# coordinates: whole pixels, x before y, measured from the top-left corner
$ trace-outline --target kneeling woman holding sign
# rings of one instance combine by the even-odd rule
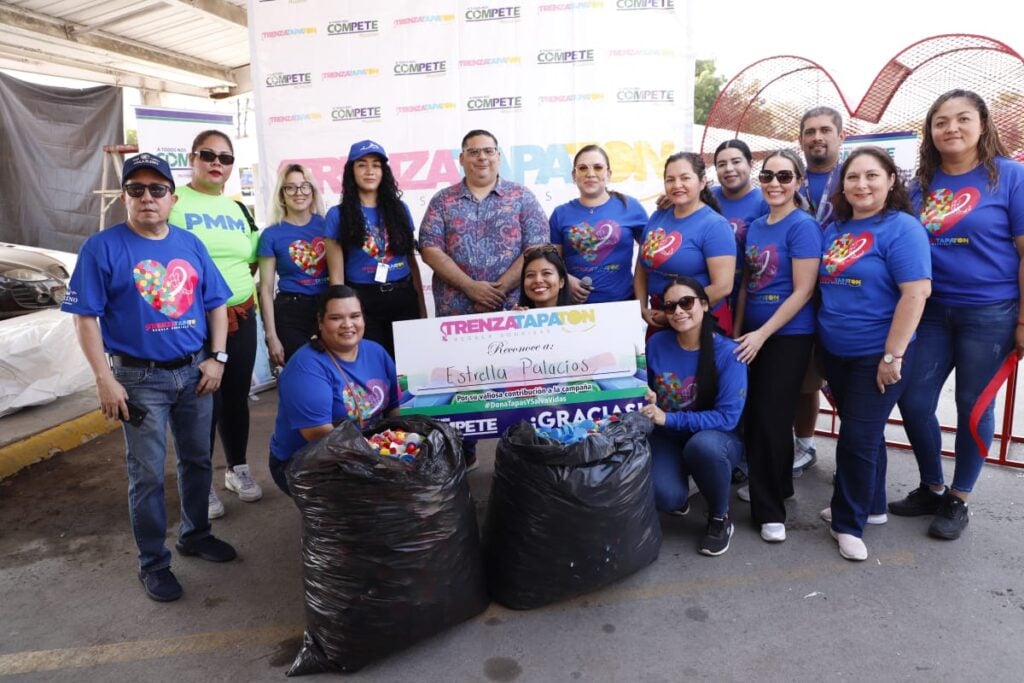
[[[680,516],[688,512],[689,476],[693,477],[708,504],[707,530],[699,548],[701,554],[716,556],[727,551],[733,530],[728,508],[731,474],[743,454],[742,440],[735,432],[744,408],[747,384],[747,368],[734,356],[735,342],[715,333],[715,320],[709,313],[710,302],[703,286],[693,278],[679,276],[668,285],[661,299],[667,322],[675,334],[655,333],[647,342],[647,362],[649,382],[652,389],[646,396],[648,404],[640,410],[657,425],[650,437],[655,501],[659,510]]]
[[[278,380],[279,404],[274,433],[270,443],[270,471],[275,482],[285,493],[289,493],[284,470],[292,455],[308,442],[316,441],[331,432],[335,425],[345,420],[354,420],[362,428],[372,425],[385,415],[392,416],[398,414],[399,392],[394,361],[380,344],[363,338],[365,326],[361,304],[354,290],[344,285],[335,285],[327,288],[319,300],[318,315],[319,336],[298,350],[289,361]]]

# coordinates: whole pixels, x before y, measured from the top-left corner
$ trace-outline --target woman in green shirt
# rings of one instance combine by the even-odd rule
[[[252,502],[261,499],[262,489],[252,478],[246,458],[250,419],[248,399],[257,346],[257,324],[254,305],[257,234],[251,226],[248,215],[239,204],[223,195],[224,186],[232,171],[235,159],[231,139],[221,131],[207,130],[196,136],[191,149],[192,178],[189,183],[177,188],[178,200],[168,220],[171,224],[191,232],[202,240],[216,265],[232,291],[232,297],[228,300],[229,332],[225,349],[210,349],[215,358],[222,351],[225,367],[221,387],[214,395],[214,413],[211,431],[211,449],[219,429],[228,467],[225,476],[225,488],[237,493],[243,501]],[[209,515],[212,519],[224,515],[224,508],[212,486],[209,497]]]

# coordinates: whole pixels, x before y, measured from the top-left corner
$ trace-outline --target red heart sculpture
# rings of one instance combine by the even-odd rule
[[[846,270],[862,257],[869,252],[873,244],[873,234],[867,231],[856,236],[846,233],[839,236],[830,244],[822,259],[826,270],[831,276],[838,276]]]
[[[822,65],[798,56],[777,56],[757,61],[739,72],[721,91],[707,118],[701,145],[702,152],[708,160],[719,143],[739,136],[760,156],[771,149],[796,146],[799,120],[805,111],[824,104],[845,113],[844,130],[848,135],[913,130],[919,132],[928,107],[941,94],[957,87],[974,91],[985,99],[1011,157],[1019,158],[1024,150],[1024,136],[1019,134],[1019,122],[1024,119],[1024,58],[1007,44],[981,35],[949,34],[925,38],[903,49],[882,68],[855,109],[851,109],[834,79]]]
[[[928,231],[935,235],[940,235],[948,231],[976,207],[980,199],[980,193],[978,189],[973,187],[966,187],[955,193],[947,189],[942,188],[931,191],[928,196],[922,203],[920,219]]]
[[[682,243],[682,235],[676,232],[667,233],[662,227],[658,227],[648,233],[640,249],[640,255],[645,264],[650,268],[657,270],[663,264],[678,250]]]

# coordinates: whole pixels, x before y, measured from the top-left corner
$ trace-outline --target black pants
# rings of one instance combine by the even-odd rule
[[[257,311],[253,306],[246,317],[238,316],[238,331],[227,336],[226,351],[229,356],[219,389],[214,393],[214,408],[210,439],[212,453],[217,432],[219,431],[228,467],[245,464],[250,422],[248,399],[250,391],[257,347]]]
[[[792,431],[796,402],[812,349],[814,336],[808,335],[774,335],[767,340],[749,367],[747,399],[744,420],[744,436],[749,472],[749,484],[752,520],[758,526],[768,523],[783,523],[787,520],[784,500],[793,495],[792,471],[794,458],[794,448]]]
[[[385,285],[348,283],[357,293],[362,305],[365,323],[364,338],[380,343],[386,349],[393,359],[395,358],[394,339],[392,323],[398,321],[416,319],[420,317],[418,293],[411,277]]]
[[[279,292],[274,301],[274,316],[276,333],[283,347],[286,361],[314,335],[318,333],[317,314],[317,295],[301,295]]]
[[[285,471],[290,461],[283,461],[279,459],[272,454],[269,454],[269,469],[272,479],[281,491],[290,497],[292,495],[289,488]]]

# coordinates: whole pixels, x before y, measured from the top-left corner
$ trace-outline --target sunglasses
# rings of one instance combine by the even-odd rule
[[[150,196],[155,199],[160,199],[167,195],[173,189],[169,186],[164,184],[155,183],[151,184],[129,183],[123,186],[124,193],[133,198],[141,198],[148,189]]]
[[[282,186],[282,190],[286,196],[293,196],[297,194],[308,195],[312,193],[313,189],[312,184],[307,181],[299,185],[292,185],[290,184]]]
[[[528,247],[524,252],[524,255],[543,254],[558,254],[559,252],[557,247],[552,244],[542,244]]]
[[[675,301],[666,301],[662,303],[661,310],[667,313],[674,313],[678,306],[684,311],[690,311],[698,299],[696,296],[684,296]]]
[[[203,162],[212,163],[215,159],[220,161],[221,164],[227,166],[233,165],[235,160],[235,156],[228,153],[216,153],[210,150],[200,150],[196,153]]]
[[[762,184],[768,184],[774,179],[778,180],[779,184],[785,185],[793,181],[796,176],[793,171],[783,170],[776,172],[769,170],[762,170],[757,177]]]

